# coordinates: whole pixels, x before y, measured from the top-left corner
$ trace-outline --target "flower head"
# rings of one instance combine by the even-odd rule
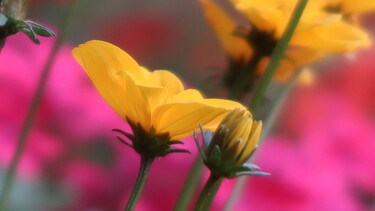
[[[246,164],[246,163],[257,148],[262,126],[262,122],[253,120],[252,115],[248,112],[243,110],[235,109],[224,118],[216,130],[214,135],[212,136],[211,132],[202,130],[202,134],[206,149],[205,151],[199,146],[197,134],[195,136],[196,141],[203,157],[206,166],[216,175],[230,178],[242,175],[263,175],[263,172],[251,172],[254,170],[259,170],[261,169],[253,164]]]
[[[145,68],[138,65],[136,61],[130,56],[119,48],[106,42],[100,41],[90,41],[72,50],[74,56],[84,69],[97,89],[110,106],[125,120],[132,126],[134,135],[127,135],[129,139],[133,139],[133,146],[137,147],[142,141],[142,145],[148,146],[153,143],[163,143],[167,144],[171,140],[175,140],[192,135],[193,130],[197,128],[198,123],[202,123],[207,128],[215,128],[222,118],[231,110],[235,108],[245,109],[242,105],[236,102],[218,99],[204,99],[198,90],[192,89],[185,90],[181,81],[171,72],[164,70],[158,70],[151,72]],[[164,145],[155,147],[166,147]],[[149,140],[146,145],[145,140]]]
[[[297,1],[289,0],[268,0],[264,1],[248,0],[232,0],[231,4],[224,6],[212,0],[201,0],[206,16],[218,36],[220,42],[230,58],[230,69],[227,74],[226,83],[230,88],[235,83],[238,72],[245,68],[252,69],[249,75],[255,79],[259,77],[263,72],[278,41],[281,37],[287,25],[295,5]],[[359,28],[346,22],[341,15],[330,13],[312,2],[308,4],[297,28],[290,42],[290,47],[285,54],[285,58],[280,61],[280,65],[275,75],[275,79],[282,80],[288,79],[293,71],[307,64],[309,64],[323,57],[328,53],[341,53],[352,52],[370,46],[370,41],[367,34]],[[243,26],[243,19],[247,19],[247,26]]]

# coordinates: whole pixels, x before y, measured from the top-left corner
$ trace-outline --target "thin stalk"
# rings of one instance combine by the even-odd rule
[[[139,172],[136,183],[135,184],[133,188],[132,192],[125,208],[124,207],[124,211],[133,211],[135,208],[138,202],[145,185],[146,181],[154,159],[153,157],[151,158],[141,156],[141,163]]]
[[[2,189],[0,195],[0,211],[5,211],[6,209],[8,200],[11,193],[12,188],[19,164],[23,154],[28,136],[31,129],[41,101],[53,64],[62,43],[66,35],[68,30],[69,24],[75,11],[79,1],[73,1],[67,10],[61,25],[60,30],[60,36],[57,37],[52,49],[42,71],[39,81],[26,117],[22,126],[22,128],[17,141],[17,145],[13,156],[5,176]]]
[[[282,88],[278,96],[275,100],[273,105],[267,117],[264,122],[264,125],[262,131],[262,135],[259,141],[259,146],[263,142],[265,137],[270,133],[272,126],[280,110],[286,99],[289,95],[290,92],[296,83],[296,82],[302,71],[302,69],[298,69],[294,74],[288,81],[286,85]],[[247,177],[240,177],[236,182],[231,195],[227,202],[225,206],[224,211],[229,211],[233,210],[233,206],[234,206],[241,193],[243,188],[245,187],[245,182],[246,184]],[[255,154],[251,157],[253,158],[257,155]]]
[[[208,211],[219,187],[222,181],[222,177],[214,176],[216,175],[211,174],[203,189],[202,190],[198,199],[195,206],[194,211]]]
[[[174,211],[186,211],[193,196],[195,191],[197,188],[201,179],[202,170],[203,168],[203,164],[202,160],[200,156],[197,156],[187,178],[181,191],[177,201],[174,208]]]
[[[302,15],[308,0],[299,0],[294,10],[290,20],[286,29],[283,35],[280,40],[277,44],[271,56],[270,61],[261,79],[259,84],[256,88],[254,96],[250,104],[252,112],[256,112],[263,99],[268,86],[284,54],[288,47],[290,41]]]
[[[271,56],[270,61],[262,77],[260,82],[255,91],[254,97],[251,102],[251,107],[250,107],[254,114],[256,114],[259,106],[263,99],[267,88],[287,48],[288,48],[289,42],[297,26],[305,8],[308,0],[299,0],[294,10],[285,32],[280,40],[277,44],[274,51]],[[243,187],[244,187],[247,177],[242,177],[237,180],[235,187],[223,211],[231,211],[234,205],[241,193]],[[271,127],[271,122],[268,127]]]

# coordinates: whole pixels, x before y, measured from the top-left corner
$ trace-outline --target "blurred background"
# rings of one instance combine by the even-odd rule
[[[117,141],[111,129],[115,128],[128,129],[127,125],[101,98],[84,72],[75,61],[70,52],[73,47],[92,39],[108,41],[124,49],[141,64],[151,69],[167,69],[173,71],[184,80],[185,86],[198,88],[210,97],[220,97],[219,76],[226,66],[226,58],[214,34],[204,18],[202,9],[198,1],[176,0],[153,1],[149,0],[106,1],[94,0],[81,0],[63,45],[54,64],[37,118],[30,134],[17,176],[17,180],[9,205],[9,210],[44,210],[101,211],[122,210],[137,176],[139,158],[135,152]],[[254,163],[262,167],[265,172],[270,172],[272,176],[250,178],[234,210],[256,210],[262,211],[285,210],[335,210],[346,211],[375,210],[375,47],[354,54],[328,58],[317,65],[313,83],[309,85],[297,85],[288,98],[272,131],[258,151]],[[55,38],[40,38],[41,44],[36,46],[21,33],[8,38],[4,48],[0,54],[0,189],[5,171],[14,152],[15,144],[40,75]],[[191,150],[193,154],[175,154],[156,160],[137,210],[171,210],[197,152],[192,139],[187,138],[184,146]],[[27,18],[49,27],[59,35],[59,24],[69,4],[69,0],[30,0]],[[234,180],[225,180],[211,210],[222,210],[234,184]],[[375,14],[369,14],[363,17],[363,25],[373,38],[375,27]],[[272,88],[267,94],[269,102],[275,94]]]

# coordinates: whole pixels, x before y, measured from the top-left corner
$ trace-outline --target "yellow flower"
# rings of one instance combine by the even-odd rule
[[[219,40],[226,52],[230,55],[232,62],[250,62],[254,63],[251,67],[256,78],[262,73],[277,42],[281,37],[286,27],[297,0],[266,0],[262,1],[254,0],[232,0],[232,5],[228,6],[224,6],[217,3],[213,0],[201,0],[202,5],[206,16],[219,38]],[[275,79],[284,80],[290,76],[293,70],[322,58],[327,53],[341,53],[352,52],[370,46],[370,41],[367,34],[359,28],[348,23],[342,19],[341,15],[329,13],[320,9],[313,3],[308,3],[297,28],[290,42],[290,47],[286,52],[285,58],[280,62],[280,66],[276,72]],[[241,36],[238,32],[239,21],[233,13],[233,11],[237,11],[239,15],[243,15],[248,21],[248,26]],[[239,65],[234,65],[237,69]]]
[[[233,177],[238,176],[238,173],[248,172],[249,175],[254,174],[253,170],[261,170],[257,167],[248,169],[249,165],[244,165],[249,159],[256,149],[258,145],[259,138],[261,133],[262,123],[261,121],[254,121],[251,114],[247,111],[243,110],[235,109],[224,118],[216,130],[213,136],[209,132],[205,132],[202,128],[202,133],[206,149],[205,151],[198,145],[206,165],[216,176]],[[195,138],[197,142],[199,141],[196,134]],[[260,172],[254,173],[259,175]]]
[[[229,100],[213,99],[204,99],[198,90],[192,89],[184,90],[183,84],[175,75],[168,71],[164,70],[158,70],[151,72],[143,67],[139,66],[133,58],[119,48],[111,44],[101,41],[90,41],[72,50],[74,56],[84,69],[99,92],[108,104],[124,119],[133,125],[140,125],[143,130],[151,135],[167,134],[170,140],[176,140],[185,137],[190,136],[200,122],[207,128],[214,128],[229,111],[235,108],[245,109],[241,104]]]

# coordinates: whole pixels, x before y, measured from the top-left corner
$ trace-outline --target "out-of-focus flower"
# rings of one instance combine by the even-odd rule
[[[281,37],[287,25],[295,5],[296,1],[284,0],[255,1],[251,0],[233,0],[231,4],[225,6],[213,0],[201,0],[206,16],[218,36],[223,47],[230,57],[230,65],[226,78],[226,84],[230,87],[234,84],[237,79],[239,73],[245,69],[251,72],[247,75],[256,79],[263,72],[278,41]],[[286,52],[285,58],[281,60],[280,65],[275,74],[275,79],[282,80],[289,78],[292,72],[298,68],[322,58],[327,53],[341,53],[352,52],[370,46],[370,41],[367,35],[363,30],[344,21],[339,15],[326,12],[308,4],[297,28],[290,42],[290,47]],[[243,18],[247,19],[248,23],[245,27],[243,24]],[[243,16],[240,21],[239,15]]]
[[[139,141],[133,140],[133,146],[138,152],[142,151],[141,148],[148,148],[152,151],[149,145],[159,144],[154,140],[145,144],[141,144],[141,140],[152,139],[157,139],[161,142],[167,142],[170,140],[176,140],[191,135],[193,130],[197,128],[198,123],[202,123],[209,128],[216,127],[223,116],[231,110],[235,108],[244,108],[241,104],[232,101],[216,99],[204,99],[198,90],[191,89],[185,90],[181,82],[175,75],[168,71],[162,70],[151,72],[144,68],[139,66],[129,55],[114,45],[101,41],[90,41],[85,44],[81,45],[73,50],[73,54],[77,60],[85,70],[102,96],[115,111],[132,126],[134,135],[129,139],[139,139]]]
[[[266,175],[262,172],[253,172],[253,170],[259,170],[261,169],[253,164],[245,164],[245,163],[255,151],[257,147],[262,126],[262,122],[253,121],[252,115],[248,112],[243,110],[235,109],[224,118],[216,130],[214,135],[209,131],[205,131],[201,128],[203,138],[205,151],[199,144],[199,139],[197,134],[195,134],[195,138],[198,147],[203,157],[204,163],[211,171],[213,175],[230,178],[245,175]]]
[[[350,211],[373,210],[375,195],[375,169],[368,166],[375,166],[375,129],[374,113],[375,109],[375,86],[373,82],[375,63],[374,59],[375,48],[369,51],[361,52],[356,61],[344,60],[333,64],[335,69],[318,79],[314,85],[296,90],[295,95],[291,97],[282,113],[282,118],[275,134],[268,138],[259,150],[259,153],[255,160],[266,171],[271,173],[273,177],[255,177],[245,188],[245,192],[234,210],[247,210],[248,204],[252,204],[253,209],[261,211],[272,210],[338,210]]]

